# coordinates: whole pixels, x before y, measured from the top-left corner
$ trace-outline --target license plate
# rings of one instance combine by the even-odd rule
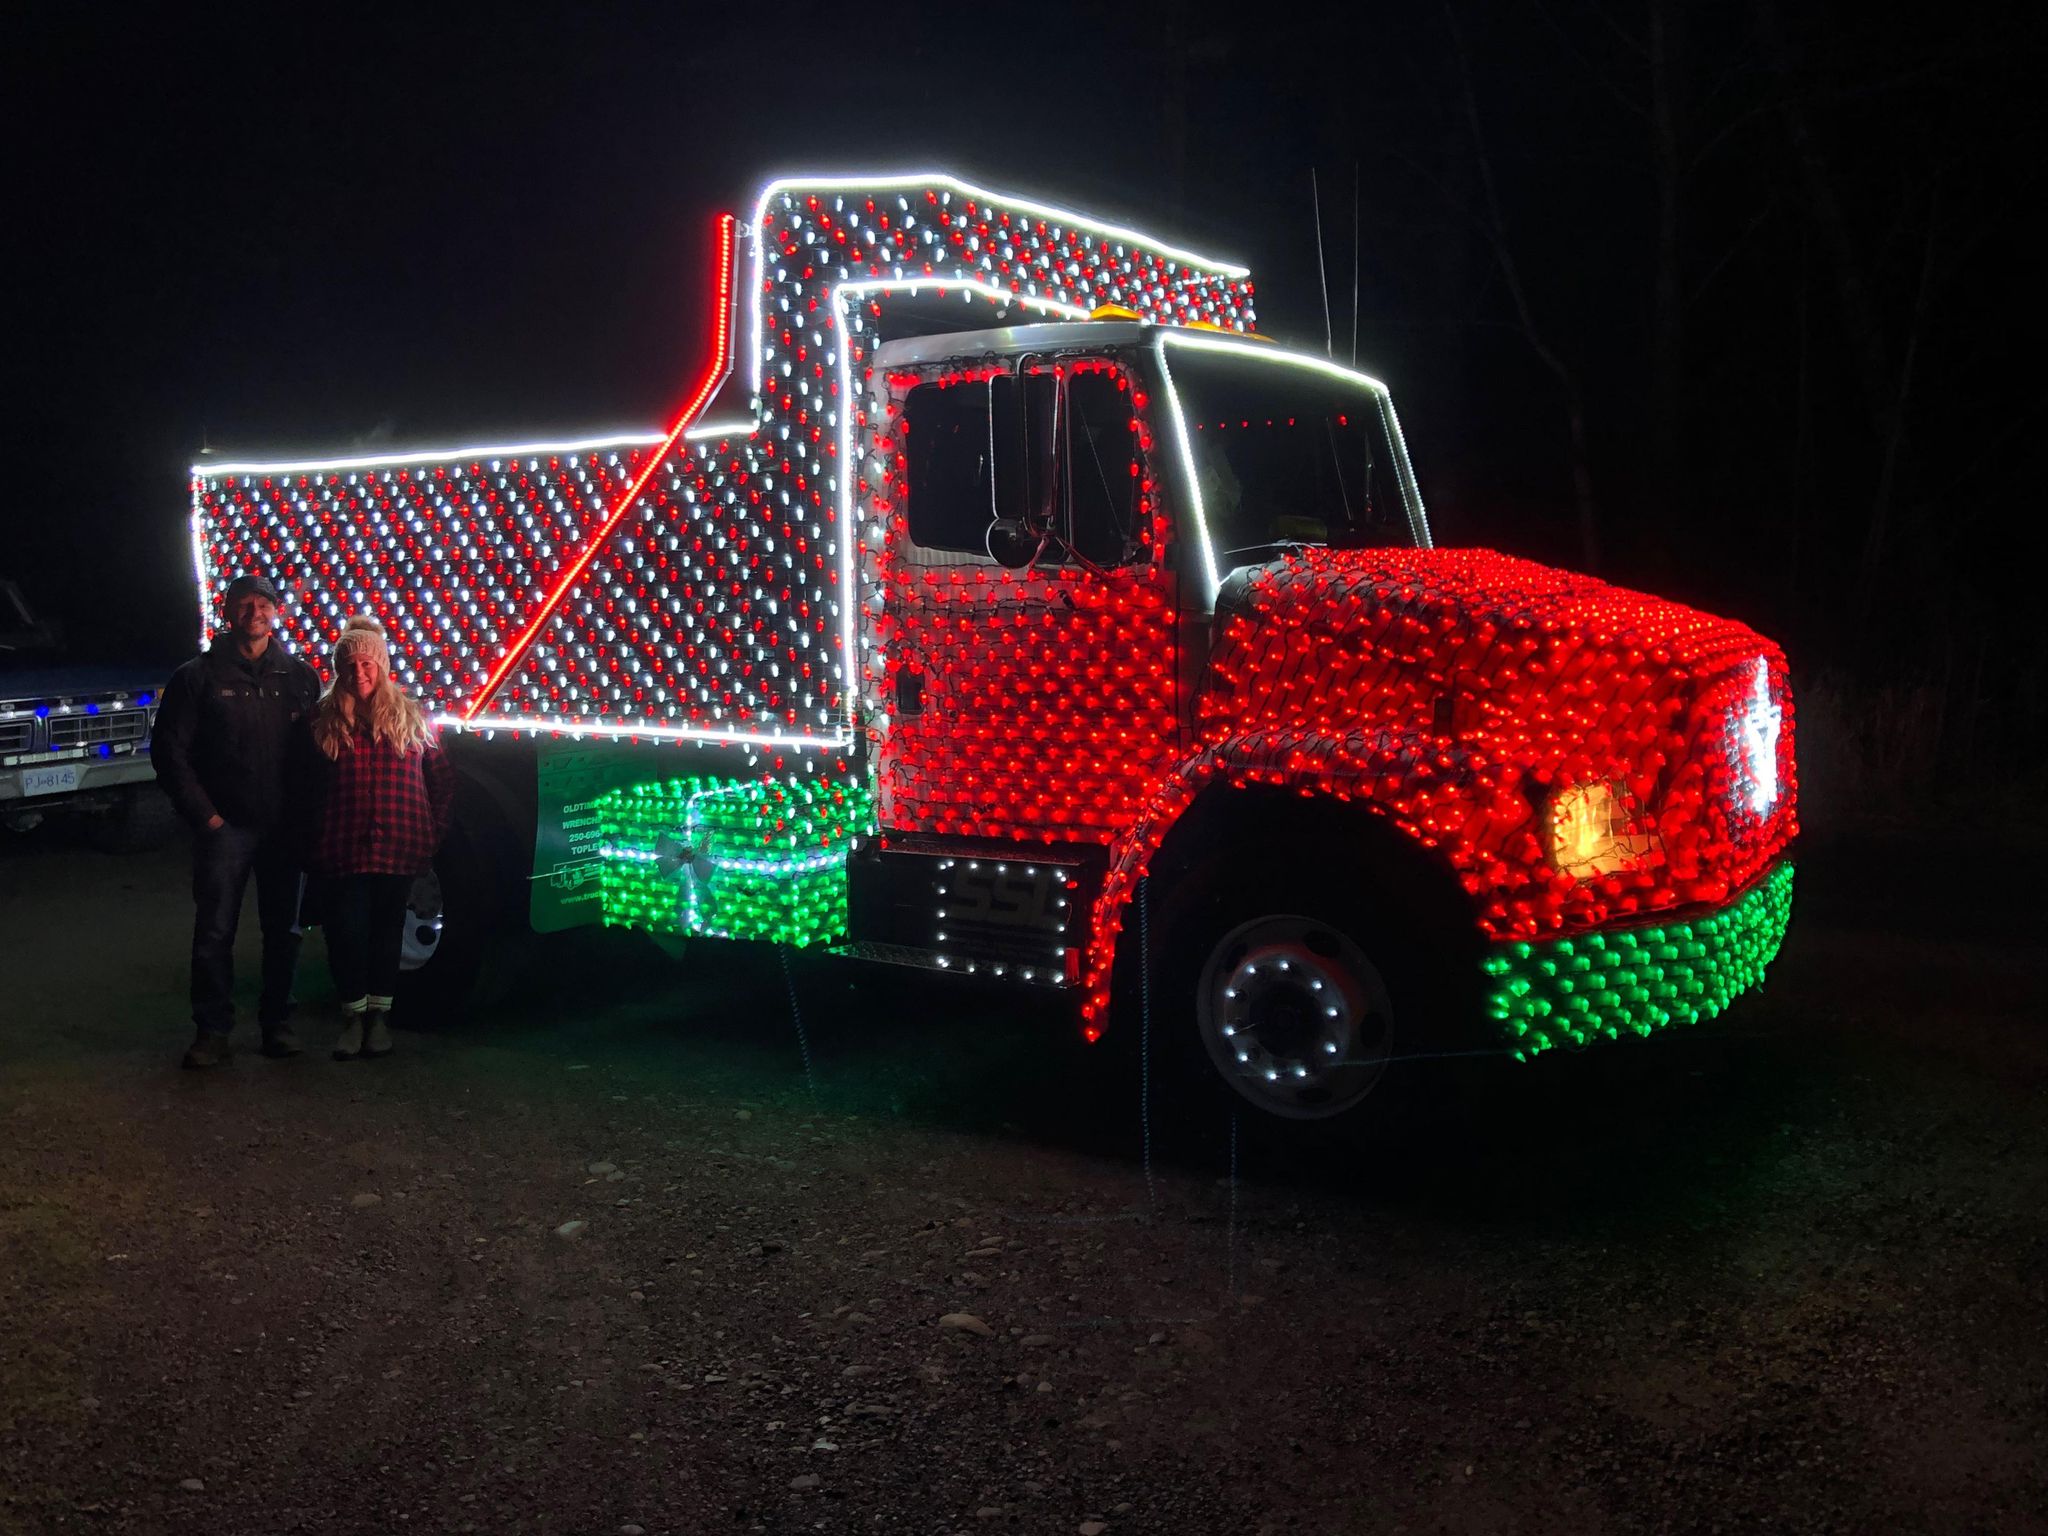
[[[80,770],[77,764],[65,764],[22,770],[23,796],[35,796],[77,790],[80,779]]]

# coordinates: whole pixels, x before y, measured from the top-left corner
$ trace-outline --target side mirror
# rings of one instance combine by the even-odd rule
[[[1009,570],[1023,569],[1035,558],[1044,541],[1042,534],[1034,531],[1020,520],[999,517],[991,523],[985,535],[988,555]]]
[[[1053,533],[1055,498],[1054,464],[1058,401],[1056,377],[1048,372],[1021,372],[991,379],[991,521],[984,540],[989,556],[1008,569],[1022,569],[1036,559]]]

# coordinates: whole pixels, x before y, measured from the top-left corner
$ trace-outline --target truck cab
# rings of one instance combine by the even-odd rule
[[[1118,320],[1040,325],[885,343],[870,372],[865,490],[883,543],[868,573],[865,732],[875,751],[880,826],[892,832],[1106,844],[1140,812],[1144,786],[1194,744],[1204,665],[1234,578],[1299,548],[1428,547],[1428,523],[1387,390],[1372,379],[1255,341]]]
[[[1253,338],[1113,318],[894,340],[875,350],[865,400],[861,730],[878,836],[850,862],[848,953],[1073,993],[1091,1039],[1110,1026],[1110,1002],[1161,999],[1241,1099],[1284,1119],[1350,1115],[1401,1058],[1455,1049],[1530,1054],[1710,1012],[1750,961],[1658,930],[1655,962],[1636,964],[1641,940],[1619,935],[1610,976],[1600,927],[1662,911],[1703,919],[1732,888],[1753,886],[1741,933],[1781,931],[1786,875],[1760,886],[1790,829],[1782,658],[1742,626],[1485,551],[1437,551],[1389,391],[1368,376]],[[1715,776],[1772,790],[1699,792]]]

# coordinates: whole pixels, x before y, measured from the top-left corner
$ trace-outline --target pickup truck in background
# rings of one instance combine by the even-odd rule
[[[1384,1082],[1428,1058],[1475,1052],[1517,1059],[1706,1020],[1760,980],[1786,929],[1796,817],[1791,702],[1783,653],[1742,624],[1487,550],[1437,548],[1389,391],[1375,379],[1259,335],[1248,271],[1091,216],[929,175],[783,178],[719,224],[704,372],[668,431],[304,461],[209,462],[193,468],[190,517],[203,632],[233,574],[258,569],[297,590],[283,617],[296,651],[317,659],[354,610],[385,622],[398,675],[438,720],[460,774],[455,830],[415,897],[416,987],[445,1004],[474,972],[487,926],[517,915],[544,929],[591,921],[706,939],[769,941],[1061,997],[1090,1042],[1138,1012],[1197,1086],[1285,1125],[1367,1118]]]
[[[16,582],[0,578],[0,825],[12,831],[29,831],[51,815],[87,816],[96,840],[110,847],[127,847],[148,815],[155,777],[148,742],[162,680],[151,669],[70,660],[54,625],[39,619]]]

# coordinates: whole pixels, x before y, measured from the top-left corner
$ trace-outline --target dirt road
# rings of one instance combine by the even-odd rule
[[[120,860],[38,834],[0,849],[0,1529],[39,1532],[1172,1532],[2035,1531],[2048,1504],[2048,1179],[2040,910],[1973,888],[1983,910],[1948,908],[1941,850],[1808,849],[1792,940],[1766,995],[1717,1032],[1546,1065],[1467,1139],[1421,1152],[1276,1163],[1247,1140],[1238,1176],[1143,1155],[1136,1088],[1043,1023],[976,999],[808,960],[792,967],[803,1038],[772,955],[699,951],[677,972],[630,935],[575,935],[506,948],[488,1017],[401,1039],[389,1062],[264,1061],[250,1049],[217,1075],[179,1074],[186,909],[181,848]],[[315,939],[300,989],[315,1014],[328,995]]]

